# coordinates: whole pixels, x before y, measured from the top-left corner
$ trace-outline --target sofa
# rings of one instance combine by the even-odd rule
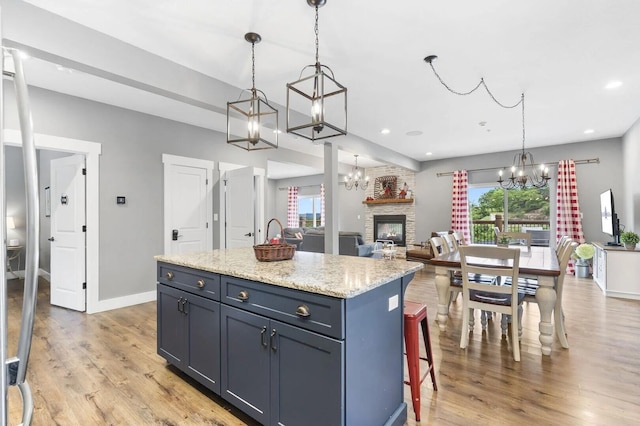
[[[296,250],[320,253],[325,253],[324,245],[325,233],[324,227],[318,227],[314,228],[284,228],[284,238],[287,243],[296,245]],[[368,257],[373,256],[374,244],[366,244],[361,232],[339,231],[339,254],[344,255]],[[301,235],[302,239],[297,237]]]
[[[288,228],[283,228],[283,237],[288,244],[295,245],[297,251],[301,250],[302,240],[303,242],[302,236],[309,228],[300,227],[296,228]]]

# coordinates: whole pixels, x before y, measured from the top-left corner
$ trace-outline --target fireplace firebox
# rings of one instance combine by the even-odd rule
[[[393,241],[396,246],[406,246],[406,215],[373,215],[373,240],[388,240]]]

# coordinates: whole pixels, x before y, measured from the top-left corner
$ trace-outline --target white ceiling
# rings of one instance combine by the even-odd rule
[[[522,144],[521,109],[500,109],[482,89],[470,96],[457,96],[444,89],[422,58],[428,55],[439,55],[434,65],[445,82],[456,91],[469,91],[483,77],[496,98],[504,104],[515,104],[523,91],[526,98],[526,148],[622,136],[640,116],[640,24],[640,1],[630,0],[546,0],[528,1],[488,0],[367,2],[329,0],[319,13],[320,62],[331,67],[337,80],[348,88],[349,133],[419,161],[520,149]],[[314,10],[303,0],[133,0],[109,2],[95,0],[27,0],[32,4],[239,88],[251,87],[251,50],[243,35],[250,30],[261,34],[263,41],[256,46],[256,87],[265,92],[271,101],[286,106],[286,83],[298,80],[301,68],[314,62]],[[223,131],[226,127],[224,115],[81,73],[56,70],[41,78],[35,70],[31,73],[37,84],[54,90]],[[280,146],[322,156],[322,148],[282,134]],[[361,154],[358,165],[366,167],[380,163],[369,160],[366,152],[340,152],[340,162],[353,163],[353,154]],[[622,86],[613,90],[603,88],[612,80],[622,81]],[[382,127],[391,130],[388,135],[381,134]],[[420,136],[407,136],[408,132],[421,132]]]

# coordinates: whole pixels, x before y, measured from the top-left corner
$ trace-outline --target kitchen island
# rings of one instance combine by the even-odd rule
[[[404,291],[416,271],[424,267],[421,263],[302,252],[296,252],[292,260],[273,262],[257,262],[251,247],[179,255],[157,256],[158,266],[158,354],[190,376],[265,425],[403,425],[407,416],[407,407],[403,397],[403,356],[402,311]]]

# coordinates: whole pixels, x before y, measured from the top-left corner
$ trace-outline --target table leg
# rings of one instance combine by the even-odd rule
[[[446,331],[446,327],[448,319],[449,302],[450,294],[450,276],[448,268],[439,267],[435,267],[435,282],[438,298],[437,318],[437,322],[441,331]]]
[[[542,355],[550,355],[553,339],[554,331],[554,327],[551,321],[551,318],[556,301],[556,293],[554,287],[554,281],[553,277],[538,276],[539,287],[536,292],[535,296],[540,312],[540,319],[539,328],[540,334],[539,339],[542,346]]]

